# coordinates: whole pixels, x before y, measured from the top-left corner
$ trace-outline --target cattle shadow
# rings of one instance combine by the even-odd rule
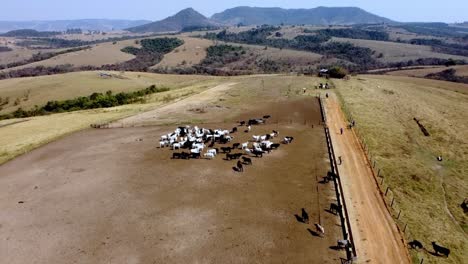
[[[320,234],[314,231],[309,228],[307,228],[307,231],[313,236],[317,237],[321,237]]]
[[[239,168],[235,166],[231,168],[233,169],[233,171],[237,172],[241,172]]]
[[[340,247],[335,245],[336,246],[330,246],[329,248],[336,251],[340,251],[344,249],[345,248]]]
[[[336,216],[338,215],[338,214],[334,212],[329,209],[324,209],[324,211]]]
[[[435,252],[431,251],[428,250],[424,248],[424,249],[427,253],[437,257],[446,257],[443,255],[441,255]]]
[[[297,221],[301,223],[305,223],[305,221],[302,217],[297,214],[294,215]]]

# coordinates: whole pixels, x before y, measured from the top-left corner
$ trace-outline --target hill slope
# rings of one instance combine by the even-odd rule
[[[333,25],[365,24],[372,23],[392,23],[393,21],[389,19],[377,16],[359,8],[353,7],[319,7],[311,9],[293,9],[271,8],[245,7],[236,7],[214,15],[212,17],[213,20],[227,24],[234,25],[240,24],[249,25],[260,25],[265,24],[274,25],[278,25],[282,23],[291,25],[296,24]]]
[[[119,30],[144,24],[150,22],[145,20],[122,20],[100,19],[82,19],[80,20],[67,20],[45,21],[0,21],[0,33],[21,29],[33,29],[39,31],[64,31],[68,29],[75,28],[79,28],[83,30],[97,30],[104,31]]]
[[[212,21],[196,11],[192,8],[188,8],[181,11],[175,15],[167,18],[163,20],[127,29],[132,32],[138,33],[149,32],[178,32],[188,27],[192,28],[201,27],[216,27],[218,24]]]

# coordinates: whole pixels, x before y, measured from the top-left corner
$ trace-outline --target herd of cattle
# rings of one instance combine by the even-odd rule
[[[274,130],[270,133],[263,135],[253,135],[250,140],[242,143],[233,143],[234,137],[231,135],[238,132],[237,126],[229,130],[200,128],[197,126],[192,127],[188,126],[176,128],[174,132],[161,136],[159,146],[161,148],[170,147],[173,151],[180,150],[184,150],[181,152],[173,152],[172,159],[198,159],[202,158],[211,159],[222,153],[226,155],[224,160],[239,160],[237,163],[237,171],[243,172],[243,165],[252,165],[251,156],[263,157],[263,155],[279,148],[281,144],[273,142],[274,139],[279,137],[279,132]],[[243,121],[239,122],[239,127],[246,126],[244,132],[247,133],[251,131],[253,125],[265,124],[271,116],[267,115],[262,118],[251,119],[247,122]],[[295,138],[286,135],[280,142],[284,144],[290,144]],[[216,144],[223,145],[218,148]]]

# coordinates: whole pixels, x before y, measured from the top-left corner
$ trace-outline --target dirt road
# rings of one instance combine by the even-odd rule
[[[237,83],[224,83],[200,93],[156,109],[152,111],[149,111],[123,119],[111,124],[112,127],[133,127],[138,126],[153,125],[158,122],[165,122],[167,123],[179,121],[176,114],[186,112],[191,108],[202,107],[212,101],[216,101],[224,91],[228,90]]]
[[[336,157],[341,156],[343,161],[339,168],[350,215],[352,228],[357,251],[358,258],[360,263],[398,263],[402,264],[410,262],[409,256],[404,243],[395,223],[387,209],[379,191],[369,164],[363,151],[353,131],[346,129],[346,121],[336,97],[333,93],[325,102],[325,110],[327,114],[327,120],[335,150]],[[343,136],[340,133],[340,128],[344,128]]]

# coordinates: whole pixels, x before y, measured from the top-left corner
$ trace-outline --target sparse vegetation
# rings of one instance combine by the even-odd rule
[[[408,240],[416,239],[429,246],[432,241],[437,241],[449,247],[452,252],[446,263],[463,263],[467,256],[466,234],[468,218],[459,204],[466,197],[467,183],[466,179],[468,138],[461,136],[467,128],[468,98],[465,94],[458,93],[447,89],[451,86],[464,88],[462,84],[453,84],[421,79],[384,76],[361,76],[347,81],[334,80],[347,112],[351,113],[357,125],[358,132],[363,138],[384,179],[384,192],[387,186],[391,189],[386,198],[389,204],[394,196],[395,202],[392,210],[395,220],[402,230],[407,223],[406,236]],[[422,257],[425,263],[440,263],[440,259],[431,255],[427,252],[410,250],[418,264]],[[425,137],[418,126],[413,120],[414,116],[422,121],[430,133],[431,137]],[[436,156],[442,156],[444,161],[438,162]],[[396,219],[401,208],[400,220]]]
[[[0,46],[0,52],[7,52],[12,51],[12,49],[6,46]]]
[[[86,47],[81,47],[69,49],[57,52],[50,52],[42,53],[40,52],[35,54],[30,58],[26,60],[7,64],[3,65],[0,65],[0,69],[4,69],[16,67],[29,64],[32,63],[49,59],[60,55],[79,51],[88,49],[92,48],[89,46],[84,46]]]
[[[456,75],[456,70],[452,68],[436,73],[431,73],[425,76],[426,78],[454,82],[464,83],[468,84],[468,77],[460,76]]]
[[[127,93],[123,92],[114,94],[109,89],[105,94],[99,93],[94,93],[87,97],[79,97],[75,99],[60,101],[50,101],[45,105],[41,107],[36,107],[31,110],[24,110],[20,108],[10,114],[0,115],[0,119],[21,118],[45,115],[54,113],[58,113],[99,108],[108,108],[142,101],[144,96],[156,93],[169,91],[170,89],[166,87],[157,88],[154,84],[146,89]],[[15,101],[15,106],[19,105],[20,101],[18,97]]]

